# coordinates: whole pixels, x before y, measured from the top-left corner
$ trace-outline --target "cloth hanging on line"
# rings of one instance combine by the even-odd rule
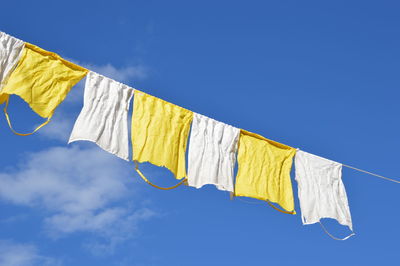
[[[103,149],[125,160],[129,161],[129,146],[128,123],[128,113],[130,102],[134,93],[134,89],[126,85],[113,80],[94,72],[89,72],[86,79],[84,97],[84,105],[75,123],[68,143],[81,140],[94,142]]]
[[[193,187],[200,188],[204,185],[209,184],[215,185],[218,189],[233,192],[234,188],[234,168],[236,160],[236,154],[240,130],[239,129],[196,113],[194,113],[190,136],[188,151],[188,185]]]
[[[34,132],[44,125],[48,123],[58,105],[64,100],[71,88],[87,74],[88,70],[65,60],[56,54],[42,49],[26,42],[22,54],[22,55],[14,71],[9,76],[1,92],[7,96],[5,112],[10,128],[12,129],[10,120],[7,113],[8,96],[12,94],[20,96],[24,101],[28,103],[32,110],[40,116],[48,119],[45,123],[39,126]],[[14,133],[21,135],[29,135],[33,133],[25,134],[20,134],[14,131]]]
[[[234,195],[254,198],[266,201],[275,202],[290,213],[295,214],[293,192],[290,174],[293,157],[296,151],[294,148],[285,145],[265,138],[257,134],[241,130],[239,141],[238,156],[238,171],[236,179],[235,190]]]
[[[1,94],[1,90],[9,75],[16,66],[21,56],[24,46],[24,42],[3,32],[0,31],[0,104],[4,102],[7,96],[5,94]]]
[[[342,164],[329,160],[300,150],[296,152],[295,163],[296,180],[298,184],[298,195],[300,204],[302,221],[304,225],[318,223],[323,218],[330,218],[335,219],[341,224],[348,227],[353,232],[352,221],[346,191],[342,179]]]
[[[131,132],[133,155],[133,160],[140,162],[149,162],[158,166],[163,166],[170,170],[174,175],[177,180],[186,177],[186,168],[185,155],[191,121],[194,113],[188,110],[135,89],[134,96],[134,104],[132,118],[132,127]]]
[[[51,116],[58,105],[64,100],[71,88],[87,74],[87,70],[79,66],[65,60],[55,53],[49,52],[29,43],[25,43],[22,56],[16,68],[11,74],[3,88],[2,93],[9,94],[15,94],[19,96],[29,104],[33,111],[43,118],[47,118]]]

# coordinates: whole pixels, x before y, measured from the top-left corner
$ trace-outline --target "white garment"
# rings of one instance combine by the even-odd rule
[[[133,95],[134,89],[128,86],[93,72],[89,72],[85,83],[84,104],[80,114],[76,121],[69,140],[69,143],[80,140],[90,141],[94,142],[103,149],[125,160],[129,160],[128,114],[129,106]]]
[[[23,50],[24,46],[24,42],[3,32],[0,31],[0,90],[4,82],[11,72],[16,66],[19,60]]]
[[[188,185],[199,188],[206,184],[211,184],[216,185],[218,189],[233,192],[234,188],[233,181],[233,176],[239,135],[240,131],[239,129],[204,116],[199,114],[194,113],[191,130],[188,159]]]
[[[330,218],[335,219],[341,224],[347,226],[352,230],[352,221],[345,188],[341,178],[342,174],[342,164],[299,150],[296,154],[295,158],[296,180],[298,183],[298,195],[300,203],[303,224],[311,224],[319,222],[321,218]]]

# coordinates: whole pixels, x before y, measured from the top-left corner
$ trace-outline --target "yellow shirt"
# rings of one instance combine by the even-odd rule
[[[277,203],[288,211],[294,211],[294,203],[292,185],[290,175],[292,160],[296,150],[288,146],[267,139],[257,134],[241,130],[238,152],[238,170],[235,187],[235,196],[243,196],[250,197],[262,200],[268,200]]]
[[[186,176],[186,168],[185,155],[190,125],[194,114],[190,111],[137,90],[134,91],[134,106],[132,118],[132,132],[133,160],[140,162],[149,162],[158,166],[164,166],[174,174],[176,179],[180,179]]]
[[[79,66],[65,60],[55,53],[49,52],[26,42],[21,58],[16,68],[10,75],[0,94],[0,101],[4,101],[11,93],[19,96],[28,103],[32,110],[42,117],[45,118],[51,117],[54,111],[60,103],[64,100],[71,88],[87,74],[87,70]]]

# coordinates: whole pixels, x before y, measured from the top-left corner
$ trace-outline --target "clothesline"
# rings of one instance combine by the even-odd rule
[[[363,172],[363,173],[378,177],[383,179],[389,181],[397,183],[400,183],[400,181],[398,180],[393,179],[374,173],[370,172],[354,167],[345,164],[341,164],[345,167],[358,171]],[[239,197],[236,199],[238,199],[243,202],[250,204],[265,204],[262,202],[258,202],[248,201]],[[232,195],[231,198],[232,199],[233,199]]]
[[[381,178],[385,180],[397,183],[400,183],[400,180],[397,180],[390,178],[374,173],[364,170],[348,165],[335,161],[335,162],[339,163],[343,166],[357,171],[377,177]],[[329,160],[327,158],[319,156],[314,154],[314,156],[320,157],[321,158],[325,160]],[[297,152],[298,151],[301,149],[297,148]]]
[[[342,166],[395,183],[400,181],[321,157],[275,141],[237,127],[231,126],[168,102],[69,62],[65,65],[65,60],[55,54],[0,32],[0,63],[6,65],[6,69],[0,71],[0,104],[5,103],[4,113],[11,129],[15,134],[25,136],[30,135],[49,122],[56,108],[65,98],[69,91],[79,80],[86,77],[83,107],[74,125],[69,142],[85,140],[94,142],[100,147],[124,160],[133,160],[138,174],[145,182],[158,189],[169,190],[184,184],[201,189],[202,185],[212,184],[221,190],[229,191],[232,199],[237,196],[240,201],[253,204],[268,204],[277,211],[289,214],[296,214],[294,204],[292,182],[290,175],[292,164],[296,164],[296,177],[303,224],[314,224],[324,218],[336,219],[340,224],[347,226],[353,233],[344,238],[333,237],[320,222],[325,232],[335,240],[344,240],[354,235],[350,211],[342,176]],[[8,99],[11,94],[17,94],[28,103],[34,112],[47,120],[30,134],[19,134],[13,130],[7,113]],[[169,169],[180,182],[174,186],[166,188],[155,185],[139,170],[138,162],[149,162],[155,165]],[[129,158],[128,113],[132,97],[134,100],[131,123],[132,158]],[[262,199],[264,203],[248,201],[240,197]],[[188,153],[188,172],[186,172],[186,142],[189,146]],[[236,160],[238,167],[235,183],[234,170]],[[26,78],[27,72],[31,78]],[[7,82],[2,82],[5,76]]]
[[[393,179],[374,173],[370,172],[354,167],[348,165],[342,164],[344,166],[351,169],[358,171],[374,176],[387,180],[392,182],[399,183],[400,183],[400,181],[398,180]]]
[[[381,178],[385,180],[392,181],[390,182],[400,183],[400,181],[393,179],[377,174],[370,172],[354,167],[348,165],[342,164],[345,167],[358,171],[374,176]],[[239,197],[236,199],[238,199],[243,202],[250,204],[265,204],[262,202],[257,202],[259,201],[252,202],[254,201],[248,201],[243,199]],[[233,199],[233,197],[230,198]]]

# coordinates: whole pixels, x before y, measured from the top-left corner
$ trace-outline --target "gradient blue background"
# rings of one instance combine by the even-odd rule
[[[146,66],[147,78],[129,81],[129,85],[199,113],[318,155],[394,178],[400,178],[398,158],[400,128],[399,123],[400,18],[399,1],[249,1],[6,1],[1,4],[0,30],[72,59],[97,65],[110,64],[119,67],[139,64]],[[154,189],[140,181],[132,170],[132,187],[140,192],[140,200],[148,200],[159,215],[140,224],[136,236],[118,245],[114,252],[103,256],[93,255],[80,245],[90,233],[80,232],[51,240],[43,231],[43,210],[2,200],[0,218],[23,214],[25,218],[14,223],[3,224],[0,229],[0,239],[35,245],[43,256],[61,258],[61,265],[334,265],[398,265],[398,241],[400,234],[398,207],[400,200],[400,185],[344,168],[343,178],[347,191],[356,236],[344,242],[331,240],[318,225],[302,226],[296,184],[293,178],[297,216],[281,214],[264,204],[250,204],[237,200],[229,200],[229,195],[209,186],[199,190],[185,187],[166,192]],[[0,118],[1,157],[0,166],[4,169],[24,160],[23,154],[44,150],[55,145],[62,146],[68,144],[37,136],[17,137],[8,130],[5,119]],[[41,120],[31,114],[23,102],[16,99],[11,109],[17,129],[29,129]],[[148,171],[161,171],[154,178],[156,183],[167,185],[175,182],[169,172],[148,167]],[[326,221],[331,233],[344,237],[349,231],[330,221]],[[71,108],[68,113],[75,118],[79,114],[80,108]]]

